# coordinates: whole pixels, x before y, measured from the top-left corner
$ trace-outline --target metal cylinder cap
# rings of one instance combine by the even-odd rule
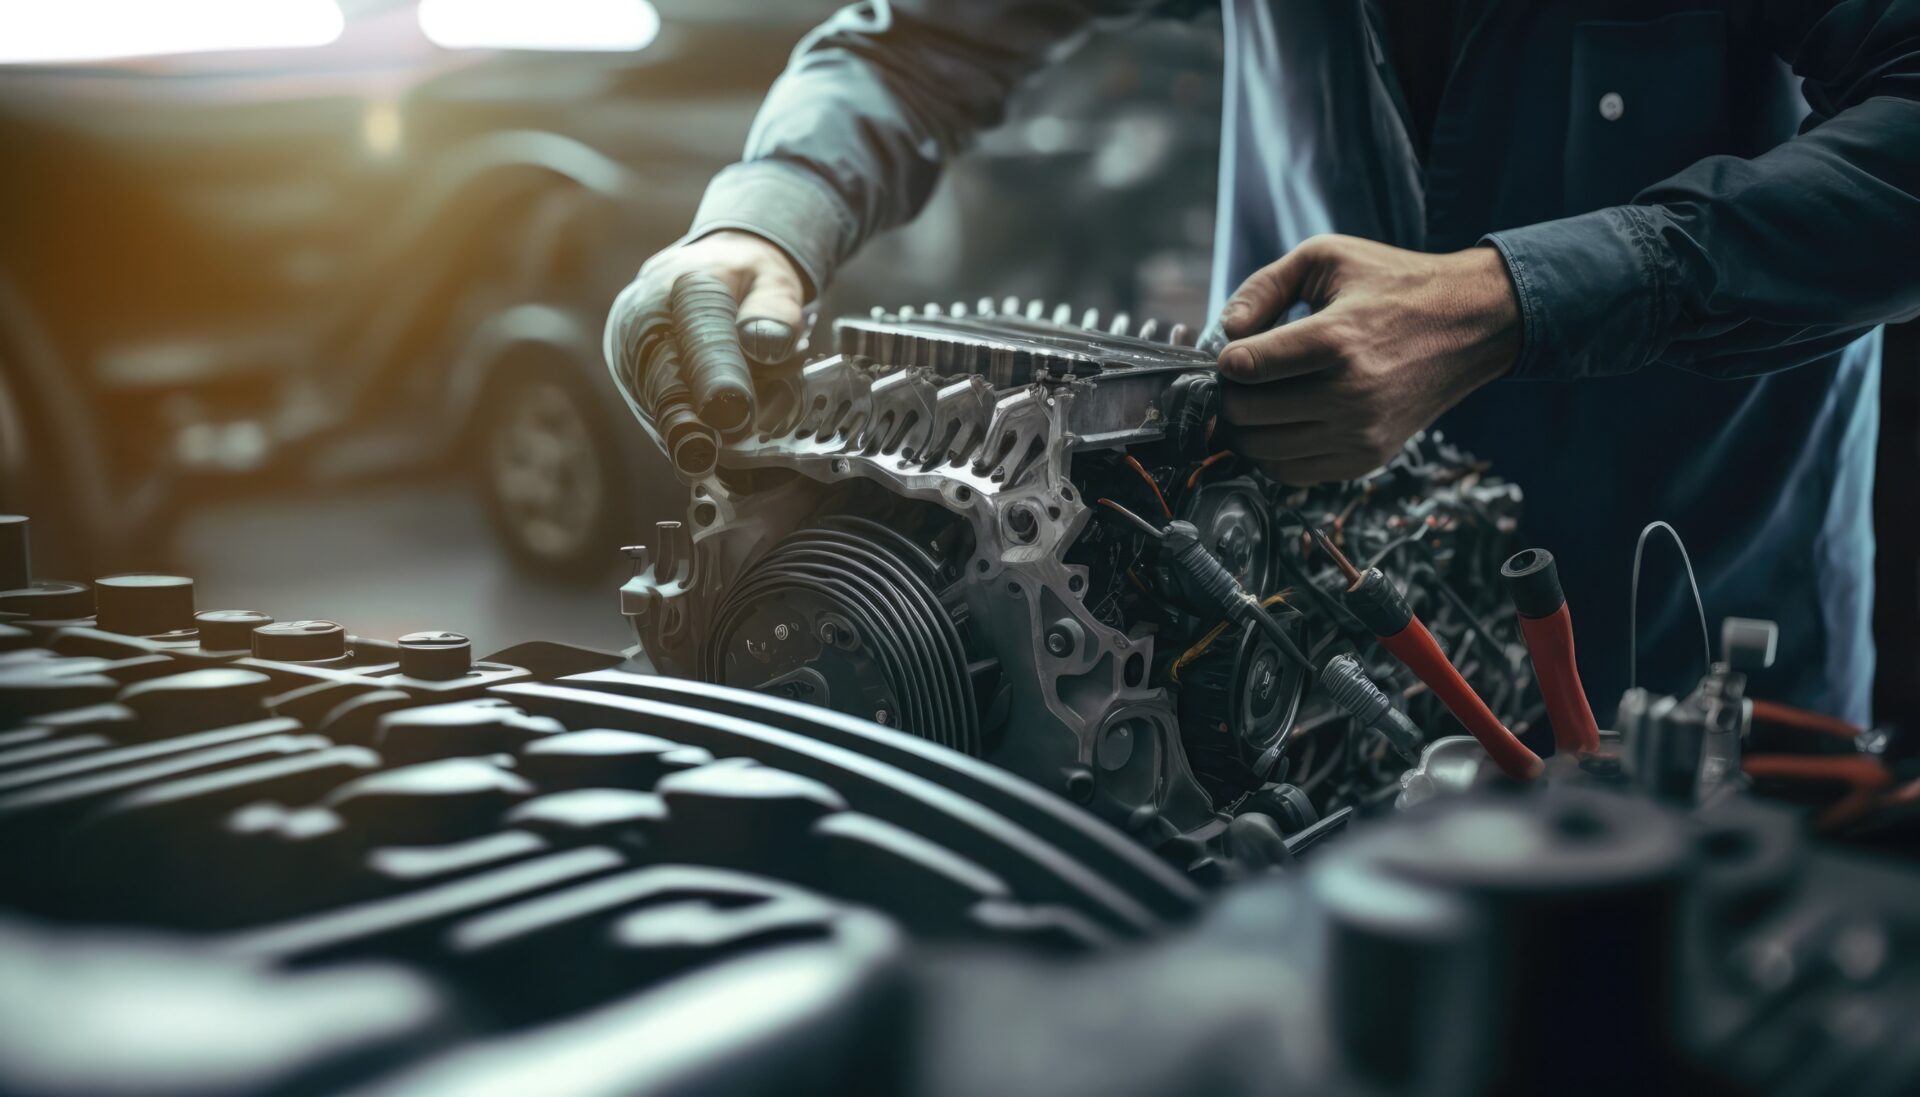
[[[32,577],[29,542],[29,521],[24,515],[0,515],[0,590],[12,590],[25,588],[31,585]]]
[[[120,696],[120,702],[133,709],[140,719],[133,737],[148,740],[184,731],[240,724],[266,716],[260,702],[273,688],[273,679],[265,673],[231,666],[201,668],[127,685]]]
[[[327,660],[342,657],[347,649],[345,628],[336,622],[322,620],[298,620],[267,624],[254,629],[251,634],[253,655],[258,658],[286,662],[299,662]]]
[[[270,614],[252,610],[211,610],[195,613],[194,618],[202,649],[212,651],[250,650],[252,646],[252,633],[258,627],[273,623],[274,619]]]
[[[94,587],[98,627],[106,631],[130,635],[153,635],[194,627],[194,585],[192,579],[181,576],[140,573],[111,576],[97,580]]]
[[[451,631],[423,631],[403,635],[398,639],[400,672],[407,677],[432,680],[445,680],[461,677],[470,669],[472,652],[470,638]]]

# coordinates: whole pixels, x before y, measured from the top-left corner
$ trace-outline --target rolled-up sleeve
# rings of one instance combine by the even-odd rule
[[[1137,16],[1153,5],[1150,0],[877,0],[844,8],[801,42],[755,119],[742,162],[723,170],[709,186],[689,237],[729,227],[758,233],[785,249],[819,290],[830,282],[841,264],[872,235],[910,220],[925,205],[946,162],[966,148],[978,132],[1002,121],[1009,98],[1034,71],[1070,50],[1098,22]]]
[[[1515,288],[1522,315],[1523,347],[1513,377],[1574,378],[1628,372],[1657,362],[1716,376],[1744,376],[1797,365],[1821,356],[1876,325],[1920,316],[1920,0],[1774,1],[1759,6],[1775,48],[1800,77],[1813,113],[1800,135],[1753,159],[1712,156],[1638,194],[1633,203],[1489,235],[1482,241],[1501,251]]]

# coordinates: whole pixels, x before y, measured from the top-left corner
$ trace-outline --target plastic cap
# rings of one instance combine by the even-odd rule
[[[1554,557],[1546,549],[1528,548],[1517,552],[1502,565],[1501,574],[1506,581],[1516,610],[1525,617],[1538,619],[1553,616],[1566,602]]]
[[[445,680],[462,677],[471,667],[471,641],[462,634],[445,631],[425,631],[407,634],[398,639],[400,672],[407,677],[431,680]]]
[[[252,646],[252,633],[257,627],[273,623],[274,617],[263,612],[248,610],[211,610],[197,613],[194,618],[199,633],[201,649],[227,651],[250,650]]]
[[[20,515],[0,515],[0,590],[13,590],[25,588],[31,584],[31,569],[28,518]]]
[[[102,630],[130,635],[152,635],[194,628],[194,585],[191,579],[180,576],[149,574],[126,574],[97,580],[94,587],[98,625]]]
[[[321,661],[340,657],[345,654],[346,631],[339,623],[322,620],[297,620],[264,625],[252,630],[252,652],[258,658],[285,662]]]
[[[1774,621],[1736,617],[1728,617],[1723,622],[1721,632],[1722,658],[1732,670],[1750,674],[1773,666],[1777,651],[1778,627]]]

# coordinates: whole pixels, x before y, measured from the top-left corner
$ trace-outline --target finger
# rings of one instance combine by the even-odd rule
[[[647,307],[649,290],[637,279],[624,288],[611,306],[603,333],[603,355],[618,377],[625,376],[635,369],[638,357],[634,332],[639,325]]]
[[[1296,459],[1285,459],[1262,464],[1263,469],[1269,477],[1283,484],[1304,487],[1325,483],[1355,479],[1368,473],[1378,466],[1378,462],[1363,453],[1343,452]]]
[[[1341,363],[1343,349],[1336,335],[1337,325],[1323,312],[1228,344],[1219,357],[1220,370],[1227,379],[1247,384],[1268,383],[1332,368]]]
[[[1227,443],[1235,453],[1257,462],[1294,462],[1327,456],[1339,452],[1341,444],[1326,423],[1313,422],[1287,425],[1232,429]]]
[[[764,271],[753,279],[740,303],[737,329],[745,352],[752,361],[762,364],[775,364],[791,357],[802,320],[802,290],[797,280],[782,272]]]
[[[1333,259],[1325,238],[1315,237],[1304,241],[1280,259],[1255,272],[1246,279],[1228,300],[1222,311],[1221,321],[1227,336],[1234,338],[1243,338],[1272,326],[1301,297],[1313,271]]]
[[[1322,373],[1268,384],[1243,384],[1229,380],[1221,384],[1223,418],[1229,423],[1243,427],[1291,424],[1338,419],[1342,411],[1328,374]]]

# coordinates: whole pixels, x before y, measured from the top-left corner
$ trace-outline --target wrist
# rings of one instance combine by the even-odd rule
[[[1464,267],[1466,292],[1465,320],[1470,326],[1466,374],[1475,387],[1503,377],[1512,372],[1523,348],[1523,319],[1520,299],[1503,257],[1495,247],[1481,245],[1457,253]]]
[[[676,244],[675,248],[703,247],[710,255],[726,257],[730,264],[758,272],[776,267],[791,277],[801,288],[802,300],[812,300],[817,294],[809,276],[795,258],[781,245],[754,230],[737,228],[717,228],[689,236]]]
[[[710,182],[686,239],[726,230],[743,231],[775,244],[800,272],[809,300],[823,289],[860,239],[860,222],[846,202],[818,173],[797,164],[774,160],[757,160],[730,165]]]

